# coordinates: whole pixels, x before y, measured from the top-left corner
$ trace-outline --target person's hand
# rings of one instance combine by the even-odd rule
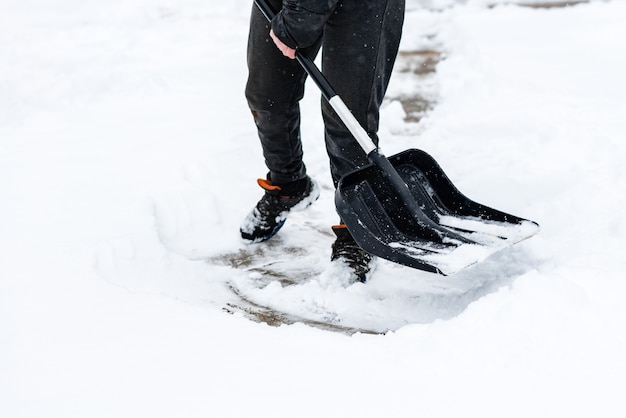
[[[274,34],[273,30],[270,31],[270,36],[274,42],[275,44],[282,53],[285,56],[291,59],[295,59],[296,51],[296,50],[291,48],[285,44]]]

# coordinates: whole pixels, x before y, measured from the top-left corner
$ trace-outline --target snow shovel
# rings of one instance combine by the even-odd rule
[[[320,89],[323,95],[365,152],[371,163],[345,175],[340,179],[335,196],[335,203],[340,216],[357,243],[369,253],[406,266],[434,273],[449,275],[477,262],[502,249],[532,236],[539,231],[538,225],[534,222],[505,213],[475,202],[466,197],[456,188],[433,158],[423,151],[412,149],[387,158],[374,143],[311,59],[297,50],[296,59]],[[265,0],[253,0],[270,22],[276,14]]]

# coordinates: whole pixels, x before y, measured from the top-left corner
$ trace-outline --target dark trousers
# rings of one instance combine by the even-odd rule
[[[400,42],[405,6],[405,0],[339,0],[334,12],[327,21],[322,38],[305,52],[313,59],[322,47],[322,71],[326,77],[373,140],[378,144],[379,111],[389,80]],[[297,62],[284,57],[269,37],[269,25],[264,16],[254,7],[252,12],[248,47],[248,60],[249,76],[246,88],[246,97],[257,127],[270,177],[274,184],[283,184],[306,177],[300,134],[300,120],[299,101],[303,98],[306,75]],[[364,152],[329,105],[323,99],[322,112],[325,128],[325,143],[330,160],[331,174],[336,186],[339,179],[348,172],[369,163]],[[269,0],[275,10],[280,10],[282,0]]]

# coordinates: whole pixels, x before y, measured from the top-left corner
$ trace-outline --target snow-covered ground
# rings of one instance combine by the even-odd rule
[[[243,94],[246,76],[245,47],[251,1],[149,0],[77,1],[0,0],[0,416],[5,417],[409,417],[623,417],[626,413],[621,393],[626,385],[626,259],[623,248],[626,243],[626,142],[626,1],[611,1],[548,9],[500,5],[481,0],[458,4],[453,0],[409,1],[402,51],[437,50],[444,56],[427,88],[437,103],[420,123],[406,123],[400,103],[387,101],[381,127],[382,148],[389,154],[420,147],[435,157],[462,192],[477,201],[540,223],[540,234],[452,277],[441,277],[381,262],[369,283],[347,286],[326,267],[332,237],[322,232],[336,221],[319,114],[319,95],[311,85],[303,103],[305,155],[309,172],[322,184],[322,197],[311,209],[290,219],[280,234],[281,243],[309,248],[299,261],[321,274],[304,283],[286,287],[273,283],[262,289],[247,288],[251,275],[219,261],[242,249],[237,226],[261,194],[254,180],[266,172]],[[234,297],[226,285],[231,280],[262,303],[358,327],[389,331],[383,335],[346,335],[300,324],[272,327],[223,310]],[[390,98],[421,88],[408,73],[398,73],[389,89]]]

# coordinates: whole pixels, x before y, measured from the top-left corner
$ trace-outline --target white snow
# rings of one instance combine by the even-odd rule
[[[305,246],[309,251],[291,258],[320,275],[304,284],[284,287],[277,281],[260,290],[253,286],[257,277],[216,261],[240,250],[239,224],[262,193],[254,181],[266,171],[243,93],[246,78],[245,47],[251,2],[186,0],[80,1],[2,0],[0,8],[0,417],[378,417],[623,417],[626,413],[621,393],[626,385],[626,256],[626,168],[626,43],[626,1],[600,1],[563,8],[536,9],[485,1],[409,1],[402,49],[436,48],[445,54],[427,88],[438,97],[434,110],[418,123],[404,123],[402,106],[390,101],[384,108],[380,135],[387,156],[408,148],[421,148],[434,156],[460,190],[474,200],[540,223],[541,233],[451,277],[436,276],[380,261],[369,283],[347,286],[341,273],[327,267],[332,237],[327,231],[337,220],[321,131],[318,93],[312,84],[302,105],[304,115],[303,134],[308,171],[319,181],[323,196],[308,210],[290,218],[277,239],[285,246]],[[253,293],[257,300],[309,316],[339,320],[349,326],[390,331],[383,335],[346,335],[297,324],[274,328],[222,310],[234,297],[224,284],[230,280]],[[391,83],[390,97],[417,87],[404,73]]]

